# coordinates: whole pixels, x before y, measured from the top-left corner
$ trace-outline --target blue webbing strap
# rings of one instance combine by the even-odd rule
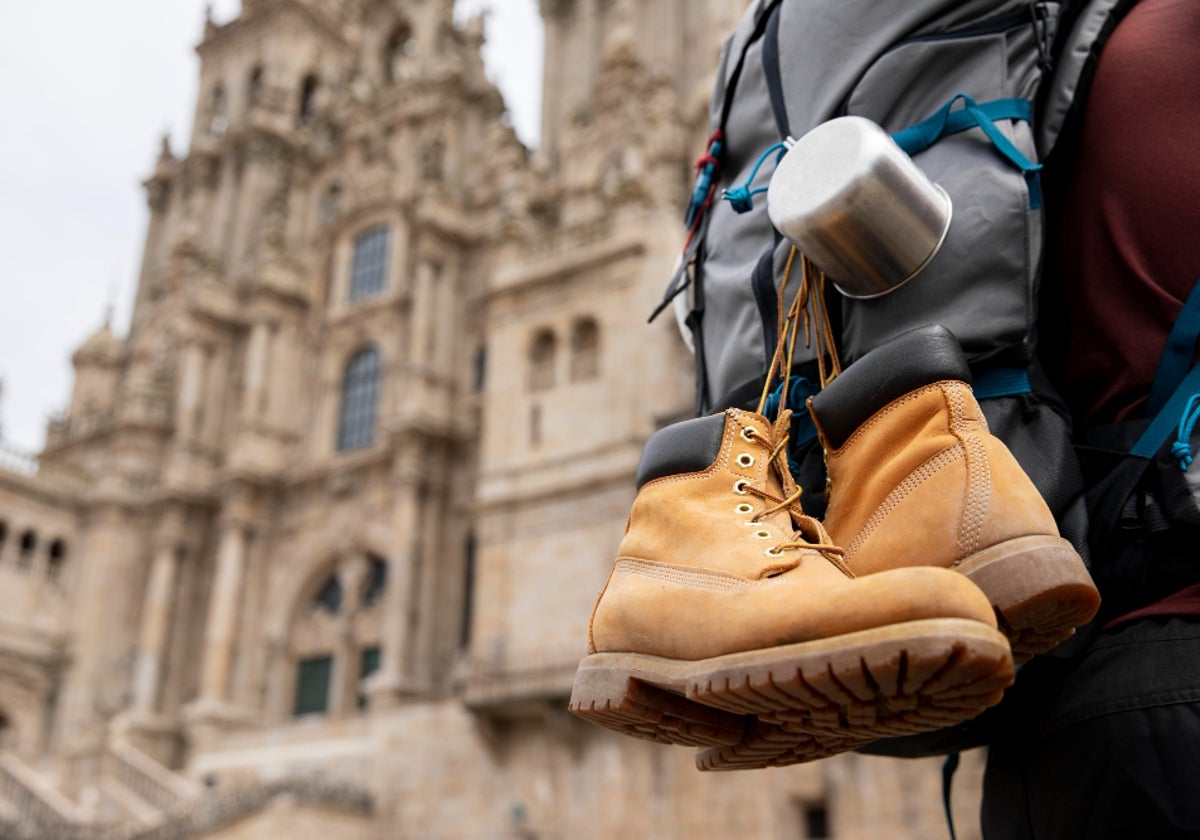
[[[1153,458],[1173,430],[1177,428],[1179,420],[1192,396],[1200,392],[1200,364],[1191,369],[1179,383],[1170,397],[1157,413],[1153,420],[1130,450],[1130,454],[1145,459]]]
[[[928,148],[943,137],[977,127],[981,129],[995,148],[1023,174],[1028,184],[1030,209],[1039,209],[1041,205],[1041,194],[1037,176],[1042,166],[1029,160],[994,124],[995,120],[1003,119],[1031,121],[1032,105],[1029,100],[1014,98],[997,99],[980,104],[965,93],[959,93],[936,113],[919,123],[893,135],[893,140],[908,154],[912,156]],[[954,109],[961,99],[963,107]]]
[[[1146,408],[1146,417],[1155,416],[1160,412],[1192,365],[1200,332],[1200,280],[1193,287],[1167,338],[1166,345],[1159,363]]]
[[[972,389],[977,399],[986,399],[1032,393],[1032,388],[1028,370],[1021,368],[991,368],[984,370],[972,370]]]

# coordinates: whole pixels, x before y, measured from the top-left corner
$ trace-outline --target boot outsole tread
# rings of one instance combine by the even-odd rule
[[[930,619],[854,633],[841,637],[723,656],[692,662],[636,654],[602,653],[585,657],[578,670],[569,708],[574,714],[619,732],[653,741],[711,748],[697,756],[697,767],[709,770],[780,766],[819,759],[878,738],[918,733],[953,725],[972,717],[999,701],[1013,677],[1010,647],[1002,634],[979,622],[963,619]]]

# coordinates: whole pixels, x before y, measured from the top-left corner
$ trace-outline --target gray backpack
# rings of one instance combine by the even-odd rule
[[[839,348],[846,363],[910,328],[939,322],[957,334],[970,360],[979,367],[1025,368],[1030,360],[1043,230],[1031,113],[1055,33],[1060,3],[1019,0],[907,0],[903,3],[872,0],[755,0],[724,49],[710,115],[719,166],[705,213],[695,207],[685,269],[673,279],[668,297],[692,286],[686,318],[697,360],[697,410],[718,408],[724,396],[762,375],[774,349],[778,317],[776,286],[791,246],[772,229],[763,199],[737,209],[720,194],[744,185],[765,187],[775,163],[761,154],[786,136],[798,137],[827,120],[847,114],[867,117],[895,135],[946,116],[946,123],[932,138],[902,144],[925,173],[951,195],[955,215],[941,252],[917,279],[880,300],[841,300]]]
[[[863,116],[881,125],[952,198],[953,220],[940,252],[916,278],[880,299],[851,299],[828,293],[838,348],[845,364],[908,329],[937,322],[955,332],[972,365],[973,385],[994,432],[1008,444],[1059,518],[1061,531],[1087,556],[1081,480],[1073,452],[1067,413],[1040,374],[1035,355],[1044,229],[1039,160],[1052,152],[1074,116],[1101,44],[1128,0],[1067,0],[1063,3],[1022,0],[754,0],[722,52],[710,117],[712,133],[687,215],[689,237],[681,263],[655,315],[673,303],[696,355],[696,413],[755,403],[778,338],[778,284],[791,248],[768,219],[764,190],[776,163],[769,150],[783,138],[801,136],[817,125],[842,115]],[[797,476],[805,486],[821,486],[819,453],[812,454],[810,471]],[[798,370],[812,366],[812,352],[799,347]],[[812,445],[803,429],[793,436],[797,446]],[[820,499],[805,495],[813,514],[820,515]],[[803,423],[803,403],[798,403],[796,423]]]
[[[778,336],[778,286],[790,248],[769,222],[765,199],[753,198],[768,183],[776,159],[763,153],[786,136],[798,137],[822,122],[843,115],[865,116],[893,134],[922,170],[951,195],[955,213],[939,255],[915,279],[882,298],[863,300],[829,295],[841,356],[846,364],[903,331],[936,322],[956,333],[972,365],[973,385],[992,431],[1008,445],[1058,518],[1060,529],[1086,559],[1088,520],[1067,412],[1040,373],[1035,355],[1044,230],[1039,161],[1068,155],[1100,48],[1131,0],[1065,0],[1061,3],[963,0],[754,0],[724,50],[713,100],[710,139],[687,215],[689,234],[684,256],[655,314],[673,304],[696,352],[696,412],[756,404]],[[970,725],[931,736],[879,742],[872,751],[901,755],[939,754],[987,742],[991,714]],[[823,487],[820,445],[802,430],[804,405],[794,405],[792,466],[803,487]],[[812,354],[799,357],[792,372],[811,377]],[[805,510],[820,517],[820,494],[805,494]],[[720,198],[728,190],[737,195],[739,207]]]

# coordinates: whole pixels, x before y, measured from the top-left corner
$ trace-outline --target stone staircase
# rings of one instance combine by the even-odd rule
[[[100,758],[98,776],[91,786],[94,792],[85,806],[64,795],[50,779],[27,764],[11,751],[0,752],[0,836],[15,839],[51,837],[67,840],[107,840],[144,834],[164,823],[169,816],[202,797],[201,787],[172,771],[127,743],[113,740]]]
[[[373,796],[359,784],[314,776],[292,776],[209,790],[176,773],[121,739],[112,739],[99,759],[88,764],[93,770],[84,805],[65,796],[48,775],[31,767],[11,751],[0,751],[0,839],[5,840],[179,840],[208,837],[228,825],[264,811],[281,798],[305,808],[330,809],[357,817],[367,826],[375,810]],[[366,836],[364,827],[355,837]]]

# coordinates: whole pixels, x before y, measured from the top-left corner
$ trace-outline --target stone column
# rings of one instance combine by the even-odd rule
[[[410,336],[409,361],[423,371],[427,370],[431,367],[430,350],[436,322],[436,291],[437,269],[430,263],[423,260],[418,264],[416,272]]]
[[[260,415],[264,401],[264,392],[266,377],[266,370],[270,346],[271,330],[270,325],[265,322],[256,322],[252,327],[245,358],[245,373],[242,412],[243,419],[256,418]]]
[[[222,704],[227,702],[234,640],[237,631],[238,605],[245,565],[245,525],[235,520],[224,522],[218,553],[216,571],[213,579],[206,625],[200,696],[202,701]]]
[[[343,560],[337,572],[337,577],[342,589],[342,606],[335,628],[336,634],[331,679],[330,712],[331,716],[342,716],[353,711],[357,702],[359,674],[359,650],[354,641],[354,617],[360,608],[362,587],[368,570],[366,559],[359,554]]]
[[[459,297],[451,270],[443,270],[436,292],[437,298],[437,325],[434,340],[433,367],[439,378],[446,382],[453,380],[456,372],[456,356],[462,333],[458,327]]]
[[[192,441],[198,430],[202,391],[204,378],[205,356],[203,348],[198,343],[189,343],[184,347],[180,390],[177,405],[177,419],[176,426],[178,438],[183,441]]]
[[[408,646],[408,624],[409,606],[412,600],[413,568],[415,557],[416,530],[419,520],[419,504],[416,485],[406,484],[399,489],[393,525],[395,536],[395,547],[388,560],[387,587],[384,596],[383,637],[381,643],[380,668],[369,680],[368,694],[372,708],[386,708],[394,705],[407,684],[405,653]]]
[[[173,540],[162,540],[155,551],[144,601],[138,651],[135,669],[133,709],[137,714],[148,715],[158,712],[159,691],[170,628],[170,612],[177,574],[178,550]]]
[[[420,569],[420,587],[415,600],[421,612],[416,623],[414,640],[412,645],[413,671],[420,686],[425,687],[434,682],[436,623],[441,604],[437,600],[439,570],[434,558],[442,556],[443,538],[441,526],[445,519],[445,491],[441,487],[428,493],[421,516],[421,555],[413,559]],[[447,475],[448,466],[445,458],[438,456],[437,475]]]

